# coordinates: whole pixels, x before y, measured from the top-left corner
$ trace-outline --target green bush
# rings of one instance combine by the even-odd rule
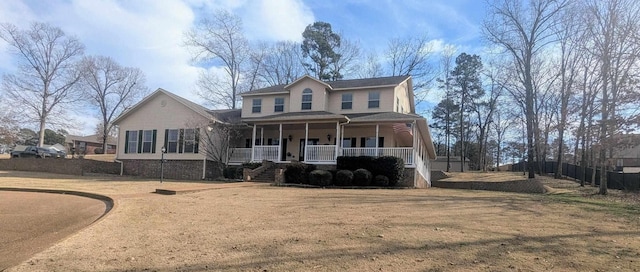
[[[314,170],[310,172],[309,177],[309,183],[312,185],[322,186],[323,187],[331,185],[331,183],[333,178],[332,173],[326,170]]]
[[[223,169],[223,177],[229,179],[236,179],[237,177],[236,172],[237,174],[237,167],[228,166]]]
[[[370,171],[366,169],[361,168],[356,170],[353,173],[354,176],[353,181],[354,185],[359,186],[369,186],[371,183],[372,175]]]
[[[257,168],[263,165],[261,164],[263,163],[255,162],[252,163],[250,162],[246,163],[244,163],[242,164],[242,168],[247,168],[252,169],[252,170]]]
[[[389,156],[384,156],[375,159],[371,168],[365,168],[370,170],[374,176],[382,175],[387,177],[389,179],[388,186],[394,186],[403,178],[404,172],[404,163],[403,159],[397,157]]]
[[[101,148],[95,148],[94,151],[95,154],[104,154],[104,150]]]
[[[349,170],[354,171],[358,169],[371,169],[374,161],[374,157],[366,156],[351,157],[349,156],[338,156],[336,163],[336,168],[340,170],[344,169],[345,170]]]
[[[376,175],[373,181],[373,185],[376,186],[384,187],[389,186],[389,178],[383,175]]]
[[[298,184],[302,183],[306,180],[305,175],[306,175],[305,170],[305,165],[302,163],[297,162],[293,162],[286,166],[284,173],[285,181],[285,183],[294,183]]]
[[[353,181],[354,175],[352,171],[348,170],[338,170],[336,174],[335,185],[340,186],[351,186],[353,185]]]
[[[242,167],[238,167],[236,168],[235,177],[237,179],[242,179],[244,178],[243,173],[244,168]]]

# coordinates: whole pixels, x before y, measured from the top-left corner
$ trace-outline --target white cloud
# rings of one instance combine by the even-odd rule
[[[314,16],[311,10],[300,0],[257,0],[246,6],[246,12],[243,17],[244,26],[250,39],[265,40],[277,40],[302,41],[302,33],[307,25],[311,24],[314,20]]]

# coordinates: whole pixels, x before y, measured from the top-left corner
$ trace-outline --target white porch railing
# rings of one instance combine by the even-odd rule
[[[280,146],[278,145],[271,145],[267,146],[263,145],[261,146],[257,145],[253,147],[253,160],[256,161],[260,161],[264,160],[271,161],[278,161],[280,160],[278,151]]]
[[[310,162],[335,162],[336,158],[336,145],[308,145],[305,155],[305,161]]]
[[[230,154],[229,163],[242,163],[249,162],[251,159],[251,148],[230,148],[229,150]]]
[[[403,159],[406,165],[413,165],[414,161],[413,148],[407,147],[400,147],[380,148],[371,147],[367,148],[342,148],[342,156],[371,156],[375,157],[386,156],[391,156],[398,157]]]

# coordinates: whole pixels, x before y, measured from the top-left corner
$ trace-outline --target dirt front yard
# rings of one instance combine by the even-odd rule
[[[108,195],[116,199],[116,206],[105,218],[41,252],[9,271],[192,271],[213,270],[236,271],[554,271],[640,271],[640,210],[633,208],[633,204],[586,198],[573,194],[538,195],[444,189],[358,190],[310,189],[275,187],[264,184],[212,184],[179,182],[160,184],[155,181],[111,181],[107,178],[82,178],[66,176],[17,172],[0,172],[0,187],[15,187],[73,189]],[[174,187],[208,187],[212,190],[169,196],[148,193],[161,186]]]

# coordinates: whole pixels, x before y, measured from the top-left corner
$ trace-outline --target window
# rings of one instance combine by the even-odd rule
[[[284,98],[275,98],[274,108],[274,112],[283,112],[284,110]]]
[[[138,131],[127,131],[126,134],[126,143],[125,152],[128,153],[137,153],[138,133]]]
[[[342,109],[352,109],[352,103],[353,97],[351,93],[347,94],[342,94]]]
[[[169,153],[177,153],[178,151],[179,131],[178,129],[168,129],[166,130],[165,131],[165,142],[166,152]]]
[[[311,110],[312,106],[312,90],[308,88],[307,88],[303,91],[302,96],[302,102],[301,109],[304,110]]]
[[[135,130],[131,131],[126,131],[125,138],[125,153],[132,153],[130,154],[139,153],[155,153],[156,135],[157,130]]]
[[[374,137],[362,137],[361,140],[361,147],[376,147],[375,142],[376,144],[376,138]],[[384,147],[384,137],[379,137],[378,140],[378,147]]]
[[[197,153],[196,148],[195,150],[196,142],[196,130],[194,129],[185,129],[184,132],[183,145],[184,145],[183,149],[183,153]]]
[[[151,130],[144,130],[142,134],[143,135],[142,140],[142,153],[152,153],[153,139],[153,131]]]
[[[380,93],[378,92],[369,92],[368,108],[379,108],[380,98]]]
[[[342,143],[342,147],[346,147],[347,148],[352,147],[356,147],[356,138],[343,138]]]
[[[252,102],[252,113],[260,113],[261,111],[261,99],[253,99]]]

